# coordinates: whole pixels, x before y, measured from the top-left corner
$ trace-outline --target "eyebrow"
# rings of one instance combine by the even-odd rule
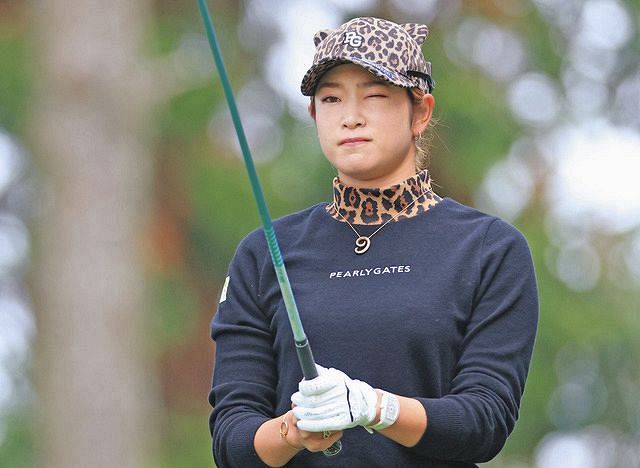
[[[359,88],[369,88],[377,86],[387,86],[387,83],[383,80],[377,80],[373,79],[375,80],[370,80],[358,83],[356,86]],[[317,92],[324,88],[329,88],[333,89],[338,88],[342,88],[343,86],[341,83],[337,82],[324,81],[317,85],[316,92]]]

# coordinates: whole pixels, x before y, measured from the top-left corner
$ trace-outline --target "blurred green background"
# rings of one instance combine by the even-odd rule
[[[503,217],[523,231],[532,248],[540,290],[541,310],[538,337],[519,422],[502,453],[485,467],[640,467],[640,184],[640,0],[384,0],[324,1],[210,0],[211,9],[269,207],[274,218],[330,198],[333,170],[323,158],[298,85],[313,56],[313,33],[358,15],[383,16],[395,21],[428,23],[431,33],[423,48],[434,69],[437,125],[434,130],[431,172],[439,194]],[[155,0],[136,13],[143,26],[138,44],[114,41],[114,47],[136,47],[136,58],[112,86],[135,80],[142,69],[150,76],[137,94],[151,94],[144,116],[131,99],[115,106],[123,119],[138,112],[148,183],[140,188],[146,200],[139,237],[140,267],[148,287],[143,310],[145,353],[153,396],[154,422],[143,429],[153,441],[152,456],[134,466],[185,467],[213,466],[207,422],[207,397],[214,351],[208,332],[228,264],[239,240],[260,224],[195,1]],[[0,0],[0,467],[56,466],[44,433],[40,431],[43,365],[37,365],[46,310],[40,310],[43,276],[40,260],[52,246],[38,242],[49,229],[44,212],[55,195],[47,187],[47,138],[38,135],[47,94],[56,92],[47,79],[47,60],[58,60],[46,51],[46,34],[72,35],[76,28],[46,31],[46,23],[79,25],[91,15],[101,17],[110,6],[75,0],[34,2]],[[86,49],[87,61],[109,50]],[[71,80],[66,84],[76,92],[84,83]],[[68,18],[44,14],[67,9]],[[102,77],[110,78],[108,55]],[[115,29],[133,27],[124,19]]]

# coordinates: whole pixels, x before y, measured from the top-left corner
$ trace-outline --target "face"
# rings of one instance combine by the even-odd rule
[[[341,182],[356,187],[388,187],[409,178],[416,173],[414,136],[423,132],[428,124],[433,106],[433,98],[428,94],[420,105],[414,105],[410,99],[406,89],[382,81],[361,67],[353,64],[342,64],[327,71],[319,82],[314,96],[316,125],[320,144],[327,159],[337,170]]]

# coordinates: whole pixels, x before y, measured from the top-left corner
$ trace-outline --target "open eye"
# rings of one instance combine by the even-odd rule
[[[334,103],[339,101],[338,97],[330,95],[328,96],[323,97],[319,100],[323,103]]]

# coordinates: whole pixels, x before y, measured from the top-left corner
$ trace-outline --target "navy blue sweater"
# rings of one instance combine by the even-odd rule
[[[304,326],[318,364],[343,370],[351,377],[396,394],[417,398],[424,405],[428,418],[427,430],[416,446],[408,449],[378,433],[370,434],[360,427],[344,431],[342,453],[329,459],[320,453],[300,452],[286,466],[297,467],[335,466],[354,467],[468,467],[493,458],[502,448],[515,423],[531,357],[538,317],[537,289],[530,252],[523,236],[507,223],[446,198],[425,213],[387,225],[373,237],[370,250],[360,257],[353,252],[355,235],[346,224],[331,218],[323,203],[280,219],[274,223]],[[229,267],[229,280],[212,323],[212,337],[217,344],[213,383],[209,398],[213,410],[210,417],[214,457],[219,467],[244,467],[263,466],[253,447],[254,433],[263,422],[290,410],[290,398],[302,376],[294,349],[293,339],[262,229],[253,232],[242,241]],[[378,226],[356,226],[363,235],[371,234]]]

